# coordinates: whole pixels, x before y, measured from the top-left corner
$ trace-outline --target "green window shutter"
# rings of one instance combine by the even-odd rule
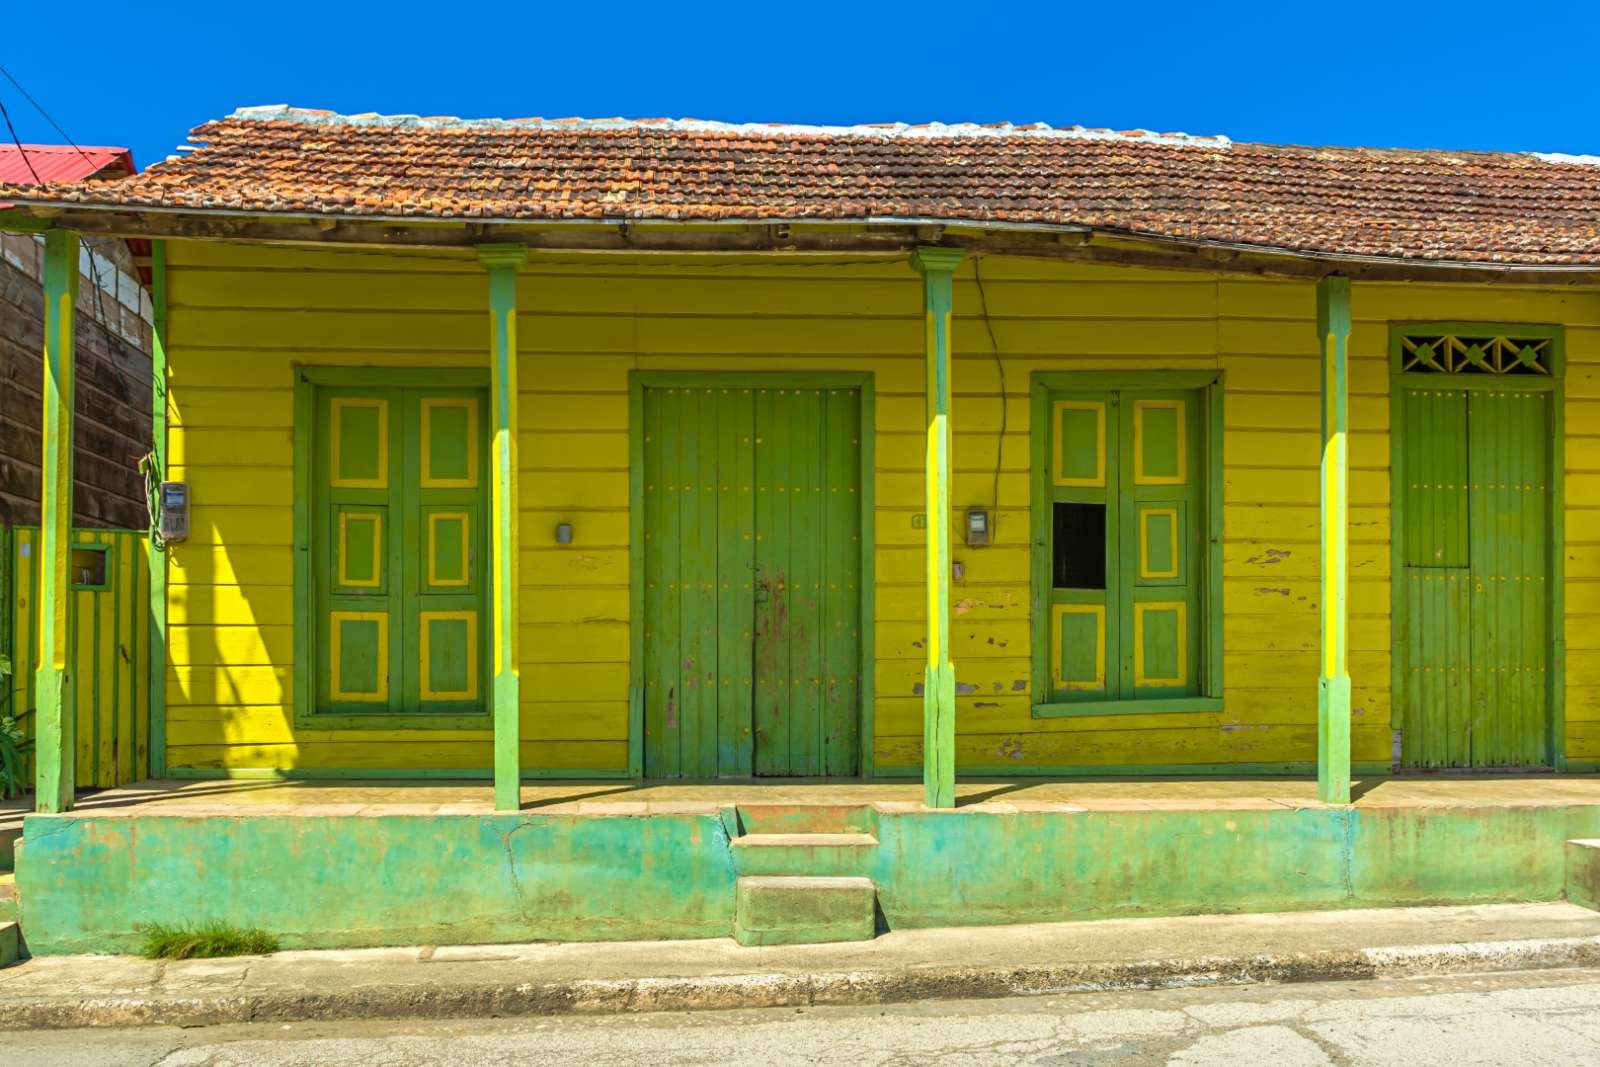
[[[1035,675],[1041,714],[1093,713],[1138,704],[1140,710],[1155,710],[1161,701],[1221,696],[1210,653],[1221,634],[1211,632],[1218,571],[1210,557],[1210,514],[1221,458],[1212,444],[1212,382],[1201,388],[1161,388],[1164,375],[1151,375],[1148,388],[1119,379],[1113,388],[1075,389],[1073,375],[1052,375],[1036,381],[1035,412],[1042,438],[1035,447],[1035,549],[1044,556],[1034,571],[1042,585]],[[1103,376],[1082,375],[1086,385]]]
[[[1200,395],[1193,391],[1169,392],[1124,390],[1121,397],[1119,500],[1119,620],[1124,648],[1120,693],[1136,699],[1198,695],[1201,661],[1200,563],[1202,556],[1199,523],[1204,476],[1200,431],[1203,423]]]
[[[1118,617],[1117,514],[1117,475],[1120,451],[1117,396],[1109,392],[1072,392],[1052,395],[1049,406],[1048,501],[1051,538],[1049,618],[1049,686],[1063,700],[1117,699],[1121,690]]]
[[[394,502],[401,480],[398,450],[400,403],[398,390],[338,388],[319,391],[317,398],[318,442],[314,481],[317,497],[313,527],[313,575],[317,591],[316,623],[319,648],[326,654],[316,679],[317,707],[350,712],[383,711],[400,695],[394,673],[400,662],[400,585],[398,581],[400,541],[393,527]]]
[[[315,392],[316,450],[311,469],[311,572],[317,660],[313,714],[358,717],[377,725],[390,725],[377,717],[482,714],[486,687],[485,577],[480,571],[486,558],[484,390],[471,388],[391,388],[338,385],[319,388]]]

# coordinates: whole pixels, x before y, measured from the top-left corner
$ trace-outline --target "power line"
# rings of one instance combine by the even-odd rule
[[[27,152],[22,144],[3,101],[0,101],[0,116],[4,117],[5,123],[24,163],[34,178],[35,183],[42,186],[44,183],[33,166]]]
[[[80,154],[86,161],[91,163],[95,162],[65,131],[56,121],[4,66],[0,66],[0,72],[46,120],[64,140]],[[12,136],[15,140],[15,130]]]
[[[95,305],[99,321],[110,332],[110,326],[105,313],[103,297],[104,288],[99,271],[93,244],[87,242],[89,272],[94,288]],[[34,167],[29,156],[20,139],[4,102],[0,100],[0,113],[24,163],[37,185],[42,186],[46,184]],[[0,71],[31,102],[86,161],[94,162],[39,106],[4,68],[0,66]]]

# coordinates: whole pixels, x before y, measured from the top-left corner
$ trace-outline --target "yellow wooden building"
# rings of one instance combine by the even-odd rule
[[[351,776],[688,778],[916,776],[991,775],[1322,773],[1331,800],[1355,769],[1600,767],[1600,197],[1592,165],[1516,155],[1271,148],[1211,138],[1006,127],[820,129],[636,123],[461,122],[252,109],[196,131],[197,151],[121,182],[3,191],[10,226],[42,228],[58,250],[77,232],[155,237],[166,417],[155,429],[188,527],[155,555],[157,661],[152,760],[167,777]]]

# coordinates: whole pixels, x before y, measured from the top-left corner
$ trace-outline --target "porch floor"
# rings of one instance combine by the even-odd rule
[[[154,780],[80,796],[76,813],[87,816],[166,815],[437,815],[493,813],[492,786],[486,781]],[[698,812],[730,805],[871,805],[900,810],[920,808],[923,787],[917,781],[776,781],[756,782],[622,782],[612,781],[529,783],[522,787],[522,810],[553,814],[635,815]],[[962,781],[957,787],[958,808],[1122,811],[1247,810],[1318,807],[1315,780],[1273,778],[1027,779]],[[1357,809],[1600,805],[1600,775],[1366,777],[1355,780],[1352,793]],[[0,831],[30,809],[31,797],[0,803]]]

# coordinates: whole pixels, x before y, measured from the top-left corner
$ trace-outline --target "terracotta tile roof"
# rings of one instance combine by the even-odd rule
[[[466,120],[409,116],[353,116],[276,107],[246,109],[192,132],[197,148],[128,179],[21,191],[0,185],[0,196],[140,207],[351,216],[539,220],[928,220],[1088,227],[1111,232],[1334,255],[1484,263],[1600,265],[1600,159],[1524,154],[1274,146],[1184,135],[1010,126],[863,126],[843,128],[723,124],[681,120]]]

